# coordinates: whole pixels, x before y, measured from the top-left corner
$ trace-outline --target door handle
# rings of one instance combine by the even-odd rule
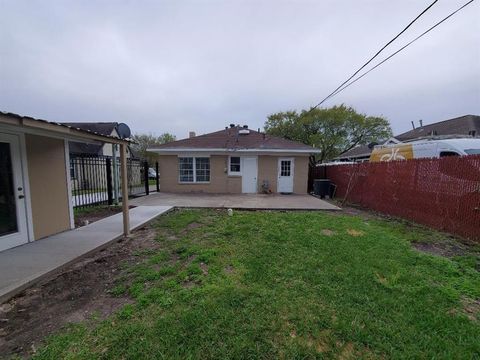
[[[22,199],[26,196],[22,195],[19,195],[18,198],[20,199]]]

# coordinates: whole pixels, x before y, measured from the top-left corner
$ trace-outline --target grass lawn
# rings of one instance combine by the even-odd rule
[[[229,218],[224,211],[204,210],[181,210],[160,217],[153,224],[161,248],[139,254],[139,262],[124,269],[126,275],[111,291],[119,297],[127,294],[136,300],[105,320],[96,320],[74,325],[51,337],[35,356],[40,359],[145,358],[289,359],[320,358],[410,358],[465,359],[478,358],[480,353],[480,327],[478,308],[480,293],[480,274],[477,269],[479,259],[471,255],[447,258],[425,254],[412,248],[411,241],[451,241],[443,235],[420,228],[384,220],[315,212],[236,212]]]

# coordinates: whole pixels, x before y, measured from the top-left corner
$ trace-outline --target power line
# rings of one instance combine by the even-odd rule
[[[373,56],[364,64],[352,75],[340,85],[326,97],[311,109],[315,109],[332,96],[338,90],[348,82],[364,68],[373,60],[387,47],[392,43],[399,37],[415,22],[431,8],[439,0],[435,0],[409,23],[406,27],[393,38],[388,42]]]
[[[399,49],[393,53],[376,65],[346,85],[337,90],[329,96],[332,97],[349,87],[372,71],[374,70],[394,56],[431,31],[444,22],[457,13],[470,4],[476,0],[470,0],[462,6],[444,18],[415,38]]]

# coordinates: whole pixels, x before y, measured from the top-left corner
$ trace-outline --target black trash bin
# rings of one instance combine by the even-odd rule
[[[330,187],[331,181],[328,179],[315,179],[314,182],[314,194],[323,198],[330,195]]]

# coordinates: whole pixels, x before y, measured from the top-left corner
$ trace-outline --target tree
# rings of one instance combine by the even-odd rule
[[[151,133],[148,134],[134,134],[132,137],[133,141],[135,141],[135,144],[131,145],[132,150],[134,151],[136,156],[140,157],[146,160],[150,163],[154,163],[157,159],[155,154],[147,152],[146,149],[152,146],[157,145],[163,144],[169,142],[177,140],[174,134],[164,133],[159,136],[156,136]]]
[[[292,140],[299,141],[305,144],[313,146],[322,151],[313,161],[321,162],[332,159],[342,153],[349,150],[358,145],[365,145],[381,139],[387,139],[393,135],[388,120],[382,117],[369,116],[356,112],[352,107],[348,107],[343,105],[326,108],[303,110],[299,113],[292,111],[280,112],[269,116],[264,126],[266,133],[276,136],[280,136]]]

